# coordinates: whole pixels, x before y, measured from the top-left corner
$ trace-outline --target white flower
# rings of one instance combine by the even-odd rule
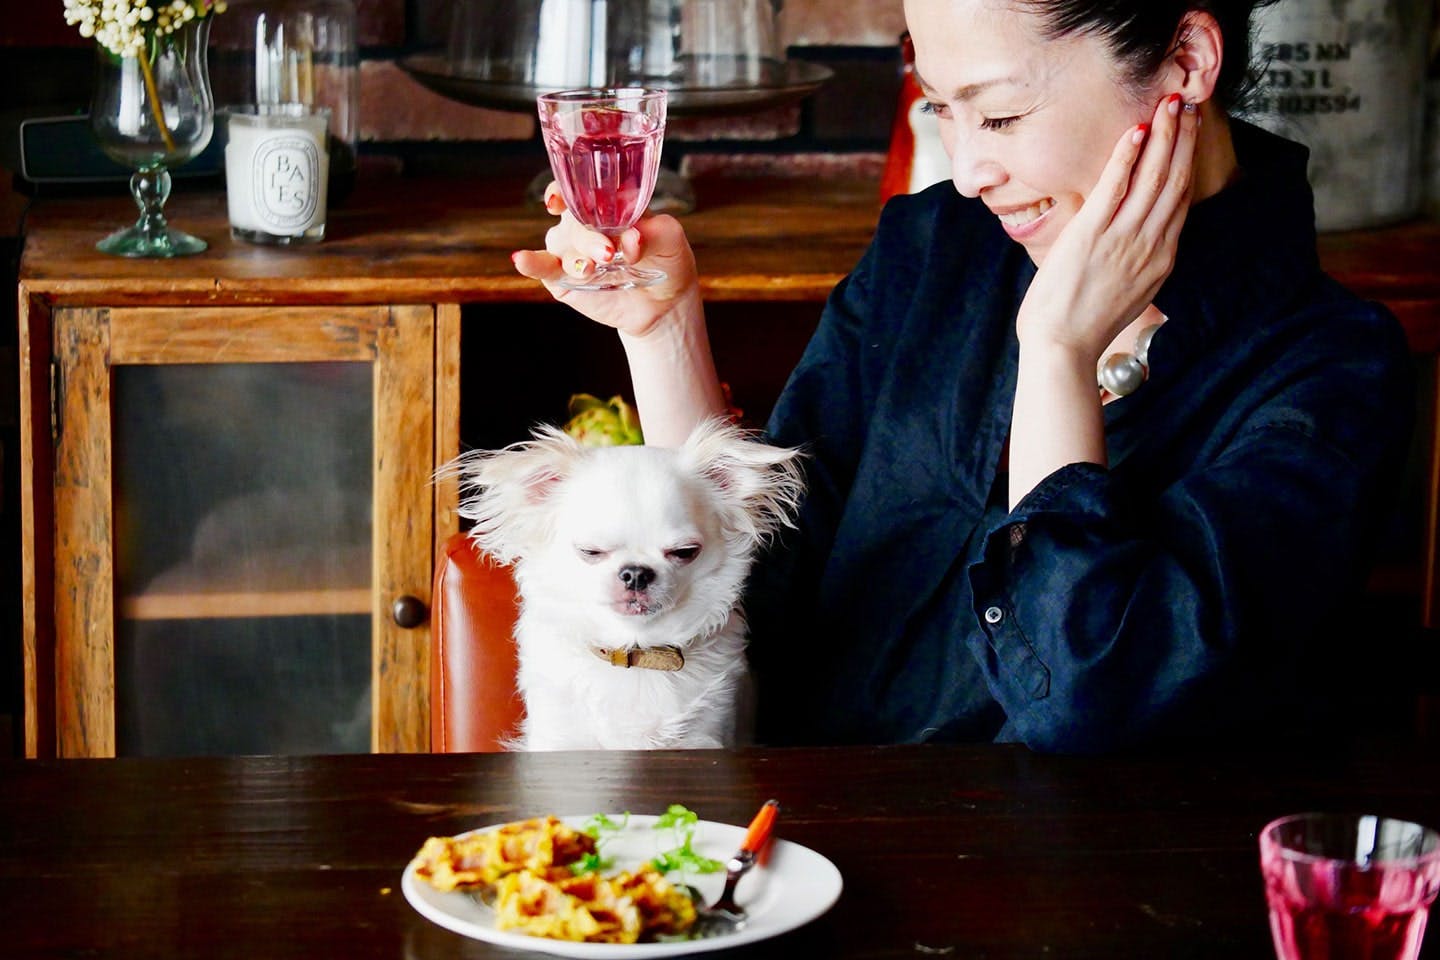
[[[170,35],[185,23],[224,11],[226,6],[223,0],[157,0],[159,8],[150,6],[150,0],[63,0],[66,23],[77,27],[81,37],[93,38],[105,48],[118,56],[135,56],[144,50],[151,35]]]

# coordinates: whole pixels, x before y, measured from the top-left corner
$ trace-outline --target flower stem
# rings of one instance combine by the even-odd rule
[[[174,153],[176,149],[176,144],[169,130],[159,101],[159,97],[150,63],[150,50],[142,50],[138,56],[152,113],[164,141],[168,153]]]

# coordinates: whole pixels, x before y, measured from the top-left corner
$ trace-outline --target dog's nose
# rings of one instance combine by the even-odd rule
[[[643,590],[656,578],[653,569],[642,565],[626,565],[619,569],[618,576],[623,585],[628,589],[638,591]]]

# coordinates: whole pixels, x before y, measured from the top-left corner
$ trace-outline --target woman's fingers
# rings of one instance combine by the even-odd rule
[[[1184,206],[1190,187],[1199,114],[1197,109],[1183,104],[1179,93],[1164,98],[1157,108],[1148,141],[1133,174],[1129,190],[1114,219],[1115,225],[1124,230],[1138,232],[1148,229],[1152,234],[1160,234]]]
[[[544,282],[552,282],[559,279],[564,272],[558,257],[543,251],[519,250],[511,254],[512,262],[519,273],[526,277]]]
[[[564,212],[567,207],[558,182],[552,180],[547,186],[543,195],[543,202],[547,211],[553,215],[558,215]]]
[[[1169,179],[1176,138],[1177,120],[1181,110],[1180,94],[1174,93],[1164,98],[1156,108],[1150,126],[1151,131],[1131,179],[1130,189],[1117,221],[1123,221],[1125,226],[1138,226],[1147,216]]]
[[[1168,176],[1147,218],[1150,223],[1166,227],[1178,216],[1181,223],[1188,210],[1188,203],[1193,182],[1194,160],[1200,125],[1200,113],[1197,105],[1182,105],[1176,118],[1175,141],[1167,170]]]
[[[1115,145],[1099,179],[1074,219],[1087,222],[1091,230],[1097,234],[1111,223],[1130,189],[1132,171],[1150,134],[1149,124],[1140,124],[1129,129]]]

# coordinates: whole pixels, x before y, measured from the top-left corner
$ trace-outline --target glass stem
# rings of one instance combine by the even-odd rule
[[[161,104],[150,62],[151,53],[149,43],[146,49],[142,50],[137,58],[141,68],[147,96],[153,117],[165,143],[168,152],[173,154],[176,150],[176,144],[167,124]]]
[[[141,212],[137,227],[148,237],[163,236],[167,229],[167,223],[163,214],[163,207],[171,191],[171,178],[165,166],[159,165],[140,169],[132,175],[130,182],[132,195]]]

